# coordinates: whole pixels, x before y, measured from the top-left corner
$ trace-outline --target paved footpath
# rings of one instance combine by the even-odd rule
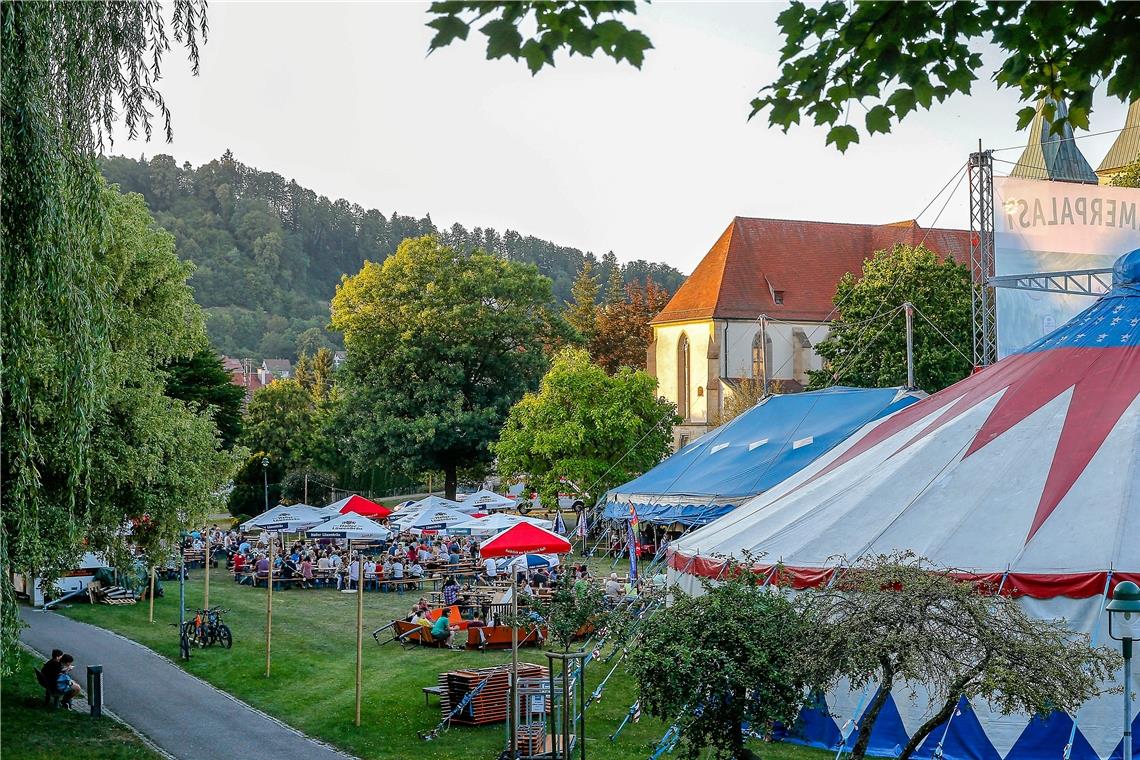
[[[19,634],[22,641],[43,654],[57,648],[74,654],[76,661],[76,680],[85,685],[87,663],[104,665],[104,705],[173,757],[197,760],[215,756],[242,757],[302,758],[316,760],[344,760],[350,756],[311,739],[200,680],[149,649],[103,629],[55,614],[22,607],[19,614],[28,626]]]

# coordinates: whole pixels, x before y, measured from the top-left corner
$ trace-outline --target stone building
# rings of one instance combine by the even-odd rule
[[[836,285],[846,272],[860,273],[864,260],[898,243],[919,244],[963,262],[968,261],[968,232],[957,230],[921,228],[915,221],[873,225],[736,217],[652,324],[654,337],[647,350],[647,370],[658,379],[658,391],[675,404],[683,421],[674,431],[674,443],[679,446],[707,432],[733,390],[746,378],[766,382],[770,390],[789,392],[802,389],[808,381],[807,371],[823,367],[814,346],[827,336]]]

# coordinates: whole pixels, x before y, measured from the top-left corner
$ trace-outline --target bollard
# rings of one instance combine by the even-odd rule
[[[100,718],[102,714],[103,694],[103,669],[101,665],[89,665],[87,668],[87,696],[90,706],[90,713],[92,717]]]

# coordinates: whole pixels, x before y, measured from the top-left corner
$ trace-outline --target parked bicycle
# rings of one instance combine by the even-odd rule
[[[189,643],[202,647],[218,644],[224,648],[228,649],[232,647],[233,639],[231,630],[222,620],[222,614],[231,611],[218,607],[212,607],[208,609],[200,609],[196,610],[193,618],[185,621],[181,639]]]

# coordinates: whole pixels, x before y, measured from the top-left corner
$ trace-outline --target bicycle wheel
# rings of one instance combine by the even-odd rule
[[[230,649],[232,646],[232,633],[228,626],[224,624],[218,624],[216,631],[216,640],[223,648]]]

